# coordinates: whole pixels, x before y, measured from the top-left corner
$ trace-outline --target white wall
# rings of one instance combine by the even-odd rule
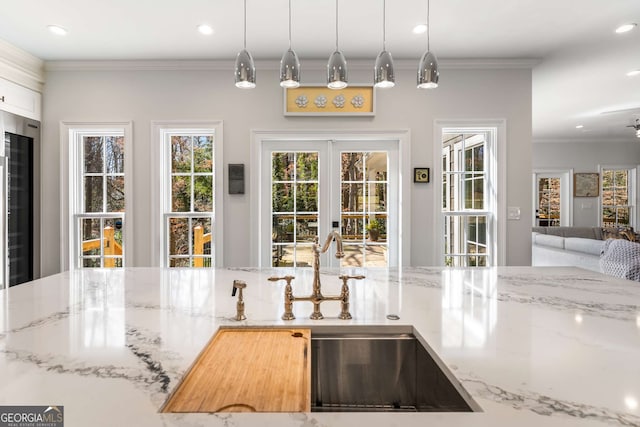
[[[565,142],[549,143],[537,142],[533,144],[533,169],[573,169],[574,173],[598,172],[598,165],[640,165],[640,142],[605,142],[599,143],[587,141],[588,142]],[[573,226],[599,226],[599,198],[573,197]]]
[[[82,71],[70,65],[50,64],[46,77],[43,118],[43,255],[43,275],[60,271],[60,150],[59,131],[60,121],[133,121],[135,211],[129,214],[134,227],[133,266],[148,266],[153,264],[149,250],[151,214],[149,151],[154,141],[150,141],[150,121],[156,120],[220,119],[224,121],[224,165],[237,162],[246,164],[246,180],[250,183],[250,130],[331,129],[367,129],[390,130],[407,129],[411,131],[411,167],[433,167],[433,120],[438,119],[507,119],[507,205],[521,207],[522,221],[509,221],[507,229],[507,265],[530,265],[531,169],[531,70],[527,68],[483,69],[442,69],[440,88],[432,91],[420,91],[415,88],[415,69],[396,70],[396,88],[377,92],[377,113],[375,117],[284,117],[282,113],[282,92],[277,82],[278,74],[276,68],[265,69],[258,63],[258,87],[252,91],[234,88],[231,68],[223,70],[96,70],[84,63]],[[429,225],[435,210],[433,195],[434,182],[424,185],[412,184],[410,201],[411,217],[410,229],[403,235],[411,237],[411,265],[434,265],[434,246],[439,240]],[[226,195],[223,200],[225,229],[224,246],[226,266],[244,266],[250,263],[249,225],[252,220],[249,201],[251,192],[257,189],[248,187],[245,195]],[[354,83],[371,82],[372,65],[366,69],[350,70],[350,81]],[[309,84],[324,82],[323,69],[307,70],[303,65],[303,80]]]

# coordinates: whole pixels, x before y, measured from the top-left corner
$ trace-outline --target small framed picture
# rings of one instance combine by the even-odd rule
[[[428,183],[430,179],[430,169],[428,168],[414,168],[414,183]]]
[[[598,197],[599,193],[599,173],[574,173],[574,197]]]

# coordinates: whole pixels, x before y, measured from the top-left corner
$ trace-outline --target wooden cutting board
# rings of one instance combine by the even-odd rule
[[[309,329],[234,329],[220,329],[201,354],[165,406],[161,412],[310,412],[310,342],[311,334]]]

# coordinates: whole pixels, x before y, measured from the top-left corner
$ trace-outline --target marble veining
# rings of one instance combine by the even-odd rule
[[[478,395],[502,404],[507,404],[518,410],[528,410],[543,416],[554,416],[576,418],[596,421],[613,425],[632,426],[640,426],[640,417],[624,413],[611,411],[605,408],[590,406],[574,402],[559,400],[549,396],[523,391],[509,391],[495,385],[490,385],[480,380],[466,378],[461,381],[469,391],[473,390]]]
[[[0,292],[0,405],[24,403],[64,405],[69,425],[113,426],[120,425],[183,427],[276,425],[286,427],[347,426],[365,424],[375,427],[398,425],[405,427],[469,425],[480,426],[640,426],[640,287],[635,283],[573,268],[508,267],[480,269],[458,269],[427,267],[400,269],[344,269],[350,274],[365,274],[368,278],[351,286],[351,310],[354,320],[338,320],[339,305],[329,303],[323,307],[324,321],[310,321],[311,304],[294,304],[295,321],[282,321],[283,287],[271,284],[266,279],[277,271],[252,268],[206,269],[184,269],[130,268],[122,270],[87,270],[67,272]],[[412,325],[482,409],[479,413],[362,414],[332,413],[268,414],[160,414],[159,409],[219,327],[254,326],[258,327],[380,325]],[[239,323],[233,320],[236,300],[230,296],[233,279],[246,280],[245,301],[248,319]],[[295,278],[294,293],[305,294],[311,289],[311,269],[290,269]],[[337,294],[340,284],[338,270],[321,269],[324,292]],[[401,321],[387,320],[389,313],[399,314]]]

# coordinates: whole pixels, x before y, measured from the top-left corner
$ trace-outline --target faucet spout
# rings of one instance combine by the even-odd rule
[[[333,230],[329,234],[324,244],[320,250],[316,249],[316,253],[324,253],[328,250],[330,245],[334,239],[336,243],[336,252],[335,257],[339,259],[344,257],[342,237],[337,231]]]

